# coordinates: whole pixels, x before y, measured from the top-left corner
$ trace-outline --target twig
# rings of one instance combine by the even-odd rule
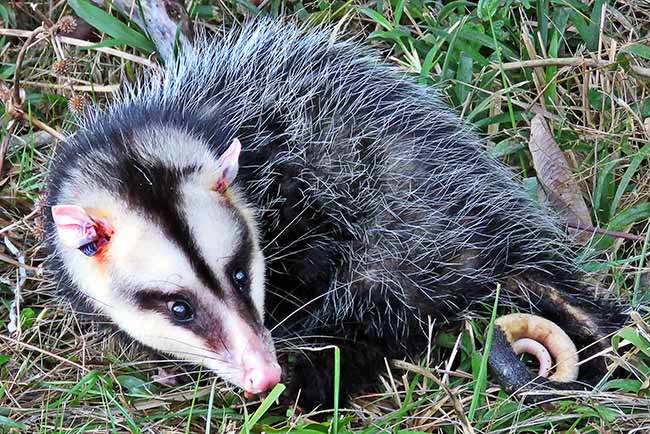
[[[5,106],[7,112],[12,119],[19,119],[25,123],[31,123],[40,129],[45,131],[60,141],[65,141],[65,136],[54,129],[36,117],[25,113],[20,96],[20,76],[23,59],[34,38],[45,31],[56,30],[56,25],[50,29],[46,29],[42,26],[27,34],[27,38],[20,51],[16,63],[13,84],[13,93],[4,85],[4,81],[0,81],[0,98]],[[2,162],[4,162],[4,155],[0,155],[2,157]],[[0,163],[0,170],[3,164]],[[3,139],[3,146],[5,144]]]
[[[31,32],[22,46],[17,58],[15,66],[14,79],[13,94],[13,104],[17,107],[21,107],[20,90],[20,77],[22,64],[25,55],[27,51],[35,37],[44,32],[44,27],[40,26]],[[8,108],[8,113],[11,110]]]
[[[0,261],[4,262],[11,265],[18,267],[22,267],[26,270],[32,272],[33,272],[37,275],[41,274],[42,273],[42,269],[38,267],[27,265],[23,265],[21,264],[10,256],[3,253],[0,253]]]
[[[38,128],[46,132],[56,139],[60,141],[65,141],[66,139],[65,135],[64,135],[48,125],[32,114],[26,114],[22,108],[16,107],[11,107],[11,112],[6,104],[7,110],[14,119],[19,119],[27,124],[31,123]]]
[[[63,357],[41,348],[21,341],[2,334],[0,334],[0,338],[11,343],[19,345],[30,350],[35,351],[41,353],[58,360],[62,362],[73,366],[87,373],[89,370],[83,366],[77,363],[67,359]]]
[[[110,93],[116,92],[120,88],[120,84],[111,84],[107,85],[93,84],[88,85],[84,84],[60,84],[44,82],[28,81],[23,81],[24,84],[30,86],[50,89],[65,90],[69,90],[80,92]]]
[[[592,67],[607,67],[616,65],[620,62],[616,62],[605,60],[596,60],[579,57],[570,57],[568,58],[552,58],[536,59],[503,63],[501,66],[503,70],[510,70],[524,68],[532,68],[548,66],[571,66],[575,67],[584,65]],[[650,78],[650,68],[647,68],[635,65],[630,65],[630,68],[637,74],[646,78]],[[492,68],[499,68],[498,64],[492,64]]]
[[[441,389],[443,389],[450,398],[453,404],[455,412],[459,418],[465,434],[474,434],[475,432],[468,420],[462,404],[454,392],[431,372],[428,370],[402,360],[393,360],[392,363],[395,367],[419,374],[434,381]]]
[[[20,309],[20,304],[22,299],[21,292],[24,285],[27,279],[25,268],[25,255],[13,244],[9,238],[5,236],[4,239],[4,243],[7,249],[16,257],[18,264],[18,275],[16,279],[16,283],[12,290],[14,297],[9,306],[9,323],[7,326],[9,333],[13,335],[15,333],[17,337],[20,337],[21,332]]]
[[[38,207],[33,210],[30,213],[19,220],[15,221],[9,225],[5,227],[0,229],[0,234],[3,234],[12,230],[24,222],[28,220],[40,212],[39,208]]]
[[[22,111],[23,120],[28,123],[30,122],[37,127],[42,130],[47,132],[53,137],[60,141],[66,141],[66,137],[64,135],[48,125],[33,115],[28,115]]]
[[[58,36],[56,38],[61,42],[70,45],[81,47],[91,47],[93,50],[134,62],[149,67],[153,67],[157,64],[143,57],[131,54],[117,49],[105,47],[92,47],[98,44],[87,41],[68,37]]]
[[[612,231],[587,225],[583,225],[579,223],[566,223],[569,228],[581,231],[586,231],[614,237],[619,238],[643,242],[645,238],[642,236],[632,234],[624,232]]]
[[[150,67],[155,66],[155,63],[143,57],[124,52],[113,48],[105,47],[93,47],[97,44],[88,41],[56,35],[56,39],[61,42],[70,45],[81,47],[91,47],[93,50],[117,57]],[[0,29],[0,35],[8,36],[21,37],[21,38],[28,37],[31,32],[29,31],[17,29]]]

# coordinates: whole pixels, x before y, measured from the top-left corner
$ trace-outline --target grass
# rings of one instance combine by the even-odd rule
[[[103,42],[88,49],[61,43],[37,43],[26,52],[21,75],[28,122],[11,122],[3,107],[0,132],[9,144],[0,181],[0,234],[10,240],[24,258],[25,266],[8,247],[0,252],[0,318],[4,329],[0,337],[0,431],[40,433],[126,432],[147,433],[345,433],[489,432],[574,433],[650,432],[650,328],[642,314],[633,316],[634,324],[613,337],[612,369],[618,374],[604,379],[595,394],[582,394],[552,410],[526,406],[497,389],[484,375],[484,332],[491,322],[484,319],[467,320],[463,328],[432,336],[431,349],[419,364],[400,362],[386,371],[377,390],[358,397],[343,409],[330,402],[320,413],[302,414],[296,409],[277,411],[273,399],[283,391],[280,385],[262,403],[244,400],[237,392],[205,373],[172,388],[151,381],[159,368],[195,369],[165,360],[156,361],[105,332],[81,322],[52,296],[55,284],[42,275],[41,227],[36,210],[49,159],[56,145],[37,120],[59,131],[75,131],[67,100],[81,94],[100,105],[121,82],[133,79],[147,62],[152,45],[144,33],[120,14],[99,13],[84,0],[30,3],[0,0],[0,29],[33,30],[46,18],[54,22],[75,11],[104,31]],[[647,258],[650,210],[650,69],[650,9],[640,1],[517,0],[479,1],[382,0],[362,2],[323,0],[311,2],[263,1],[262,14],[290,13],[300,21],[337,23],[342,33],[358,35],[423,84],[437,87],[449,104],[486,135],[491,152],[518,171],[531,194],[537,199],[540,188],[527,146],[531,117],[543,113],[568,160],[591,211],[593,224],[603,229],[637,235],[636,241],[597,234],[591,242],[597,258],[586,265],[601,289],[637,302],[650,298],[650,276]],[[231,23],[258,10],[245,0],[221,1],[192,0],[185,3],[199,25],[219,32],[223,22]],[[0,34],[0,77],[11,87],[19,51],[26,39]],[[18,330],[10,335],[5,329],[21,268],[26,274],[20,301]],[[53,72],[52,65],[62,54],[72,60],[65,73]]]

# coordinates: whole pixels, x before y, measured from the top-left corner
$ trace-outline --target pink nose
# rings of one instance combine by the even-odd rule
[[[274,364],[266,364],[249,369],[245,369],[244,376],[244,389],[248,392],[253,394],[264,392],[279,383],[281,375],[281,369],[277,364],[273,363]]]

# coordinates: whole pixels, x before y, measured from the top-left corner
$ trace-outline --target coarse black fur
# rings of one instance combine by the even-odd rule
[[[61,147],[50,177],[49,204],[57,204],[58,186],[74,176],[101,177],[107,189],[118,190],[132,204],[161,219],[175,222],[167,188],[183,173],[152,167],[130,153],[129,138],[134,131],[164,127],[181,130],[203,140],[220,154],[236,136],[244,145],[236,184],[256,212],[267,262],[267,327],[273,331],[292,393],[300,389],[303,405],[331,405],[333,388],[333,357],[330,351],[296,351],[295,347],[337,344],[342,350],[342,394],[346,396],[374,382],[386,359],[418,355],[425,347],[429,322],[437,329],[454,324],[484,303],[491,303],[497,283],[503,286],[503,298],[555,322],[575,340],[583,359],[605,348],[604,337],[624,324],[623,305],[595,299],[590,288],[584,284],[577,258],[553,213],[531,202],[511,173],[487,154],[480,140],[432,92],[381,61],[371,52],[351,42],[331,42],[326,31],[306,32],[290,25],[260,21],[244,27],[217,41],[204,41],[161,74],[147,78],[105,111],[89,116],[70,145]],[[582,365],[580,384],[551,384],[537,379],[514,354],[497,329],[490,361],[498,381],[510,391],[546,386],[569,389],[596,383],[606,370],[601,357]],[[78,154],[103,154],[94,167],[79,167]],[[160,181],[161,191],[152,192],[143,182],[142,172]],[[183,224],[169,226],[170,236],[183,238]]]

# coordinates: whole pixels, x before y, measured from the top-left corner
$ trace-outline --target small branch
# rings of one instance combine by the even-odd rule
[[[150,67],[154,66],[156,64],[148,60],[148,59],[118,50],[113,48],[105,47],[92,47],[93,50],[121,58]],[[97,44],[95,43],[69,37],[60,36],[56,36],[57,41],[70,45],[81,47],[89,47]],[[24,38],[29,36],[31,32],[29,31],[17,29],[0,29],[0,35],[18,37]]]
[[[38,276],[42,275],[43,271],[41,268],[33,266],[21,264],[10,256],[0,252],[0,261],[11,265],[17,267],[23,267],[27,271],[33,272]]]
[[[419,374],[434,381],[447,395],[451,400],[455,411],[460,421],[464,434],[474,434],[475,432],[470,423],[464,411],[463,405],[455,393],[429,370],[418,366],[411,363],[400,360],[392,360],[392,363],[396,368],[401,369]]]
[[[14,229],[20,225],[33,217],[41,211],[37,208],[33,210],[27,215],[20,219],[15,221],[9,225],[5,227],[0,229],[0,235],[10,231]]]
[[[51,352],[34,345],[18,340],[2,334],[0,334],[0,338],[12,344],[21,346],[25,348],[42,354],[60,361],[64,363],[72,366],[84,372],[88,372],[89,370],[83,366],[77,363]]]
[[[27,123],[31,122],[34,125],[40,129],[50,134],[51,136],[60,141],[65,141],[66,137],[61,133],[48,125],[33,115],[28,115],[22,111],[23,120]]]
[[[624,232],[612,231],[590,226],[577,223],[567,223],[567,226],[572,229],[600,234],[614,237],[619,238],[642,242],[646,239],[644,237]]]
[[[77,84],[73,83],[69,85],[67,84],[60,84],[45,82],[27,81],[23,81],[24,85],[32,87],[36,87],[49,89],[66,90],[71,90],[74,92],[84,92],[107,93],[113,93],[120,89],[120,84],[114,84],[105,85],[95,84]]]
[[[610,67],[618,64],[619,63],[606,60],[596,60],[579,57],[571,57],[569,58],[554,58],[536,59],[503,63],[501,66],[503,70],[510,70],[524,68],[533,68],[549,66],[569,66],[576,67],[584,65],[591,67]],[[630,65],[630,67],[635,73],[646,78],[650,78],[650,68],[647,68],[635,65]],[[492,64],[492,68],[499,68],[498,64]]]
[[[12,118],[20,120],[27,124],[31,123],[38,128],[46,132],[56,139],[60,141],[65,141],[66,137],[61,133],[48,125],[32,114],[31,116],[25,113],[23,109],[19,107],[11,106],[5,101],[3,102],[7,108],[7,111]]]
[[[12,289],[14,297],[9,307],[9,318],[10,320],[7,326],[9,333],[19,338],[22,332],[21,328],[20,307],[22,299],[22,289],[27,279],[27,276],[25,268],[25,254],[15,246],[7,236],[4,236],[4,242],[5,246],[15,257],[18,263],[18,271],[15,285]]]
[[[17,58],[13,83],[13,92],[8,89],[3,80],[0,80],[0,98],[5,106],[7,112],[12,119],[18,119],[25,123],[31,123],[40,129],[46,131],[55,138],[61,141],[65,141],[65,136],[57,131],[34,116],[26,114],[22,107],[22,103],[20,95],[20,81],[21,69],[25,54],[32,45],[32,43],[37,36],[45,32],[56,32],[58,24],[50,28],[46,28],[42,26],[28,33],[26,41],[23,44]],[[2,162],[0,162],[0,168],[1,170],[6,152],[6,146],[8,143],[4,139],[2,145],[4,153],[0,152],[0,156],[2,156]]]
[[[20,90],[20,79],[21,69],[24,57],[34,38],[45,31],[45,28],[41,26],[32,31],[22,46],[17,58],[16,62],[14,75],[13,98],[13,104],[17,107],[21,107]],[[7,111],[11,111],[9,107]]]

